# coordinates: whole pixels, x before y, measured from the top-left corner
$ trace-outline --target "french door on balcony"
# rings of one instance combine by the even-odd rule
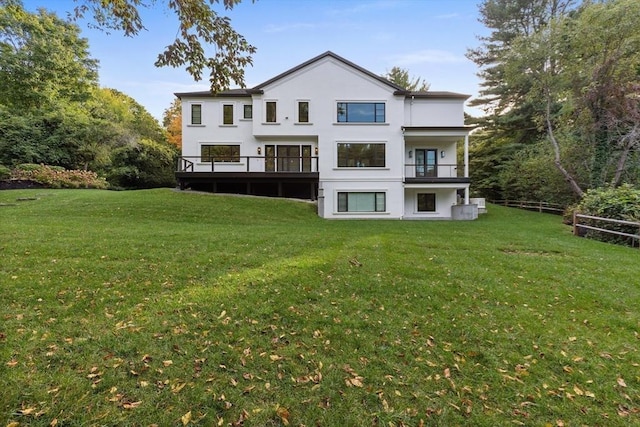
[[[415,157],[416,177],[437,177],[437,149],[415,149]]]
[[[265,171],[270,172],[311,172],[311,145],[265,145]]]

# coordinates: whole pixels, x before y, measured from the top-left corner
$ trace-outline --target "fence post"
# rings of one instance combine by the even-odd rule
[[[573,227],[573,232],[574,236],[576,236],[578,235],[576,223],[577,219],[577,214],[575,210],[573,213],[573,219],[572,223]]]

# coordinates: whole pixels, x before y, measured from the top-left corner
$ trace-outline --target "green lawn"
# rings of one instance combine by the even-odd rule
[[[421,221],[326,221],[317,217],[311,204],[283,200],[182,193],[164,189],[132,192],[85,190],[0,191],[0,425],[181,425],[310,426],[525,425],[529,426],[626,425],[640,423],[640,251],[574,237],[558,217],[493,206],[475,222]]]

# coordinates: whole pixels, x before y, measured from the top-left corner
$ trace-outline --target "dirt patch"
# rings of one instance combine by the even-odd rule
[[[0,190],[17,189],[38,189],[45,188],[45,186],[37,182],[29,180],[5,180],[0,182]]]

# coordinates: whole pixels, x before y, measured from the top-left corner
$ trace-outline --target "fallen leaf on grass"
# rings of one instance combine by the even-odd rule
[[[279,417],[284,425],[287,426],[289,425],[289,418],[290,414],[288,410],[286,408],[279,406],[277,406],[276,411],[277,416]]]
[[[142,403],[142,401],[137,401],[135,402],[124,402],[121,406],[125,409],[133,409],[139,407]]]
[[[186,412],[181,418],[181,423],[182,421],[183,426],[186,426],[191,420],[192,415],[191,411]]]
[[[623,378],[619,377],[617,379],[617,384],[621,387],[627,388],[625,387],[627,387],[626,383]]]

